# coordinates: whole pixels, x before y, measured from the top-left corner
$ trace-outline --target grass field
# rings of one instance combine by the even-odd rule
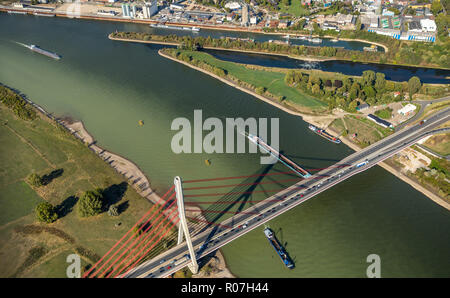
[[[383,119],[389,119],[393,116],[392,115],[393,110],[391,108],[387,107],[387,108],[379,110],[375,112],[375,115]]]
[[[37,204],[43,201],[41,197],[37,195],[35,191],[27,184],[23,181],[17,181],[17,182],[6,185],[0,188],[2,193],[0,196],[0,225],[2,225],[20,218],[32,212]]]
[[[280,12],[284,13],[288,13],[294,16],[303,16],[308,14],[308,10],[304,8],[303,7],[300,0],[291,0],[291,4],[288,6],[287,6],[281,1],[279,4],[280,8]]]
[[[337,132],[342,134],[350,139],[356,143],[362,148],[374,143],[383,138],[391,134],[392,130],[384,128],[360,116],[359,117],[347,115],[343,118],[337,119],[333,121],[330,125],[331,128]],[[352,140],[351,136],[356,134],[356,138]]]
[[[203,61],[209,64],[226,70],[228,74],[240,80],[258,87],[263,87],[267,88],[267,91],[276,96],[285,96],[286,100],[296,106],[304,107],[311,110],[320,111],[328,105],[312,97],[302,93],[298,90],[292,87],[286,85],[284,81],[285,73],[276,71],[266,71],[255,69],[251,69],[239,64],[231,62],[219,60],[204,52],[192,51],[183,51],[187,54],[198,60]]]
[[[78,140],[64,130],[50,122],[47,118],[40,118],[30,121],[25,121],[18,118],[8,109],[0,104],[0,175],[0,256],[0,277],[14,276],[41,277],[65,277],[66,264],[64,259],[77,248],[81,247],[100,257],[151,207],[150,202],[140,196],[126,183],[124,178],[115,171]],[[107,203],[118,206],[122,213],[116,217],[110,217],[105,213],[86,219],[79,218],[75,209],[78,197],[86,190],[91,190],[98,187],[108,190]],[[55,223],[49,224],[38,223],[35,218],[34,207],[44,199],[57,207],[60,217]],[[49,183],[38,188],[33,188],[26,183],[26,177],[33,172],[51,177]],[[68,236],[63,237],[44,231],[37,230],[38,227],[52,227]],[[32,227],[29,233],[18,232],[25,226]],[[82,257],[85,264],[92,263],[92,258]]]
[[[450,155],[450,133],[445,133],[447,134],[441,134],[435,135],[429,138],[423,145],[435,152],[443,156],[445,156]]]

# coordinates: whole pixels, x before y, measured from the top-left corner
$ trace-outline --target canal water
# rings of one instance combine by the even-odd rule
[[[396,81],[407,81],[411,76],[418,76],[423,83],[446,84],[450,84],[450,70],[442,69],[424,68],[368,63],[364,63],[334,60],[319,62],[302,60],[281,56],[244,53],[227,51],[207,50],[205,51],[219,59],[238,63],[249,64],[271,67],[292,68],[317,69],[326,71],[337,72],[348,75],[360,76],[364,70],[372,70],[376,72],[381,72],[385,74],[386,79]]]
[[[328,166],[353,152],[348,147],[331,143],[309,131],[305,122],[201,73],[157,55],[158,46],[118,42],[107,39],[107,35],[116,29],[134,31],[142,25],[0,14],[0,82],[20,90],[37,103],[57,116],[69,116],[83,121],[99,145],[133,160],[146,173],[157,192],[164,193],[170,186],[175,175],[179,175],[185,180],[219,177],[240,176],[270,173],[260,181],[267,183],[247,195],[217,195],[237,188],[241,192],[248,190],[237,187],[209,190],[210,196],[197,196],[201,191],[189,191],[188,203],[196,203],[212,213],[207,219],[217,220],[218,211],[232,212],[248,206],[292,182],[285,182],[296,178],[289,174],[281,174],[287,170],[278,164],[272,167],[260,164],[259,154],[209,154],[205,153],[175,154],[171,148],[171,139],[176,132],[170,129],[172,121],[180,116],[193,120],[194,109],[202,109],[203,118],[216,117],[222,120],[228,117],[280,118],[280,148],[291,158],[312,172],[316,169]],[[448,234],[450,219],[449,212],[378,166],[346,181],[268,223],[294,260],[297,268],[290,270],[286,269],[265,238],[262,226],[222,248],[231,272],[240,277],[365,277],[368,254],[378,254],[381,259],[381,273],[384,277],[413,276],[450,276],[450,241]],[[35,53],[17,43],[38,45],[62,56],[59,62]],[[243,177],[224,183],[229,185],[260,182],[254,177]],[[228,200],[230,208],[209,203],[218,200]],[[208,184],[194,183],[188,186],[202,186]],[[138,120],[144,120],[144,126],[139,127]],[[205,165],[205,159],[211,160],[211,166]]]
[[[268,34],[233,31],[224,31],[209,29],[202,29],[198,32],[193,32],[191,31],[161,28],[147,27],[142,27],[135,31],[145,32],[164,35],[173,34],[181,36],[188,35],[193,37],[200,36],[216,38],[222,38],[229,37],[245,39],[252,39],[258,42],[266,42],[271,40],[286,41],[293,45],[316,46],[322,46],[344,48],[351,50],[362,51],[364,47],[369,47],[373,44],[357,41],[338,40],[330,38],[319,38],[323,41],[320,43],[313,43],[307,40],[295,38],[286,39],[286,35],[274,34]],[[377,45],[377,50],[380,52],[384,52],[384,48]]]

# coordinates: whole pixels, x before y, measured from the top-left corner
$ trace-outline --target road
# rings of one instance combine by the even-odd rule
[[[268,198],[238,214],[222,222],[220,226],[212,226],[192,237],[192,242],[198,260],[203,257],[279,215],[310,199],[320,193],[352,176],[368,169],[428,135],[450,130],[450,128],[435,129],[439,126],[450,120],[450,107],[431,116],[422,124],[417,124],[406,129],[395,133],[366,148],[351,155],[332,166],[308,178],[303,180]],[[177,246],[154,258],[145,262],[121,277],[139,278],[144,277],[165,277],[187,266],[189,261],[187,257],[188,253],[186,242]]]
[[[414,122],[420,118],[424,112],[425,108],[430,104],[441,102],[445,101],[450,100],[450,96],[447,96],[442,98],[433,100],[418,100],[412,101],[412,103],[420,105],[419,111],[411,118],[408,120],[395,127],[395,130],[398,131],[402,129],[409,124]]]

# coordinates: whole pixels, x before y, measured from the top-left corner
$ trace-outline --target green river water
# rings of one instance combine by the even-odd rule
[[[141,25],[0,14],[0,82],[18,89],[55,116],[70,116],[83,122],[100,146],[131,159],[146,173],[157,193],[165,193],[176,174],[187,179],[250,175],[266,170],[259,163],[259,154],[174,154],[169,146],[174,132],[170,130],[171,121],[178,117],[193,118],[193,109],[201,109],[204,117],[280,118],[280,147],[295,161],[309,169],[325,167],[352,153],[344,144],[336,145],[310,132],[305,122],[201,73],[159,56],[157,46],[115,42],[107,40],[107,34],[115,30],[138,30]],[[260,227],[222,248],[229,267],[234,274],[240,277],[365,277],[367,267],[366,256],[377,253],[381,258],[381,273],[383,277],[414,276],[450,276],[450,216],[446,210],[381,168],[375,167],[340,184],[273,220],[269,224],[295,261],[296,269],[287,270],[265,238]],[[15,42],[38,45],[63,56],[59,62],[30,51]],[[274,189],[274,184],[256,188],[261,193],[250,196],[249,201],[263,199],[262,191]],[[264,181],[293,178],[287,175],[279,175]],[[276,165],[269,172],[286,171],[282,166]],[[211,159],[212,166],[205,166],[205,158]],[[144,120],[145,126],[139,127],[138,120]],[[240,179],[233,183],[253,180]],[[237,210],[238,206],[232,206],[230,210]]]

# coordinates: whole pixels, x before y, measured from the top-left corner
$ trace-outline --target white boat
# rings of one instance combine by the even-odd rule
[[[51,17],[55,17],[55,14],[50,14],[44,13],[34,12],[33,15],[38,16]]]
[[[20,14],[24,15],[28,13],[25,11],[14,11],[8,10],[7,12],[10,14]]]
[[[337,39],[333,39],[330,41],[334,42],[338,42],[338,40]]]
[[[197,32],[201,31],[200,30],[200,28],[196,27],[192,27],[192,31]]]
[[[315,43],[322,43],[322,39],[318,38],[314,38],[310,40],[312,41],[310,42]]]

